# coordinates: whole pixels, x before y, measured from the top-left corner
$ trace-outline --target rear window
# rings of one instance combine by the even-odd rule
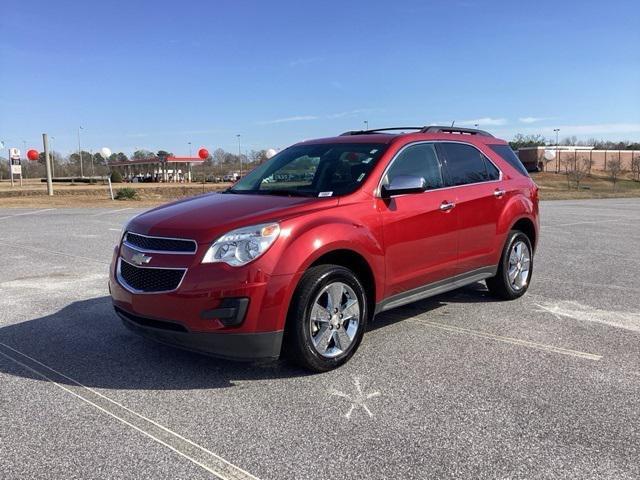
[[[446,157],[447,170],[449,175],[449,184],[455,186],[476,183],[499,179],[499,172],[486,158],[478,149],[470,145],[462,143],[442,143],[441,145]]]
[[[518,157],[509,145],[489,145],[490,148],[496,153],[504,160],[521,173],[525,176],[529,176],[526,169]]]

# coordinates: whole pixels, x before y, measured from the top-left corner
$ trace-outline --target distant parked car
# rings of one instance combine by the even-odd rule
[[[240,177],[240,175],[236,173],[231,173],[233,174],[227,174],[223,176],[223,181],[226,182],[236,182]]]
[[[378,313],[483,280],[496,298],[515,299],[527,292],[531,279],[534,254],[539,234],[538,189],[508,144],[484,131],[434,126],[415,128],[413,133],[397,133],[399,129],[351,132],[335,137],[301,142],[276,154],[226,191],[183,200],[142,213],[130,221],[114,253],[110,274],[110,289],[115,308],[125,325],[141,334],[168,344],[229,358],[250,359],[278,357],[282,353],[311,371],[326,371],[345,363],[357,350],[369,321]]]

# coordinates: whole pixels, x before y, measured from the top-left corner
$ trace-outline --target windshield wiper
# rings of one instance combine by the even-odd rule
[[[263,190],[255,191],[255,193],[266,195],[291,196],[310,197],[315,195],[313,192],[297,190],[295,189],[271,189],[269,190]]]
[[[221,193],[240,194],[256,194],[260,192],[253,190],[236,190],[231,187],[227,189],[222,191]]]

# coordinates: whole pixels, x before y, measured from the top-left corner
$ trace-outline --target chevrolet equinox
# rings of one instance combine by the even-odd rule
[[[157,341],[225,358],[250,360],[286,356],[311,371],[326,371],[345,363],[357,350],[369,321],[378,313],[483,280],[492,294],[506,300],[522,297],[530,283],[539,228],[537,187],[507,143],[481,130],[431,126],[395,128],[348,132],[336,137],[304,141],[283,150],[221,193],[211,193],[161,206],[136,216],[126,225],[120,243],[114,251],[109,284],[115,310],[128,328]]]

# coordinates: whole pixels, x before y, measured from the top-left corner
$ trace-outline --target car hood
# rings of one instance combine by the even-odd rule
[[[200,243],[209,243],[228,231],[236,228],[269,221],[278,221],[310,211],[324,209],[337,205],[338,200],[334,198],[323,199],[303,197],[288,197],[268,195],[225,194],[213,193],[195,197],[161,206],[138,215],[129,222],[127,230],[146,235],[193,239]]]

